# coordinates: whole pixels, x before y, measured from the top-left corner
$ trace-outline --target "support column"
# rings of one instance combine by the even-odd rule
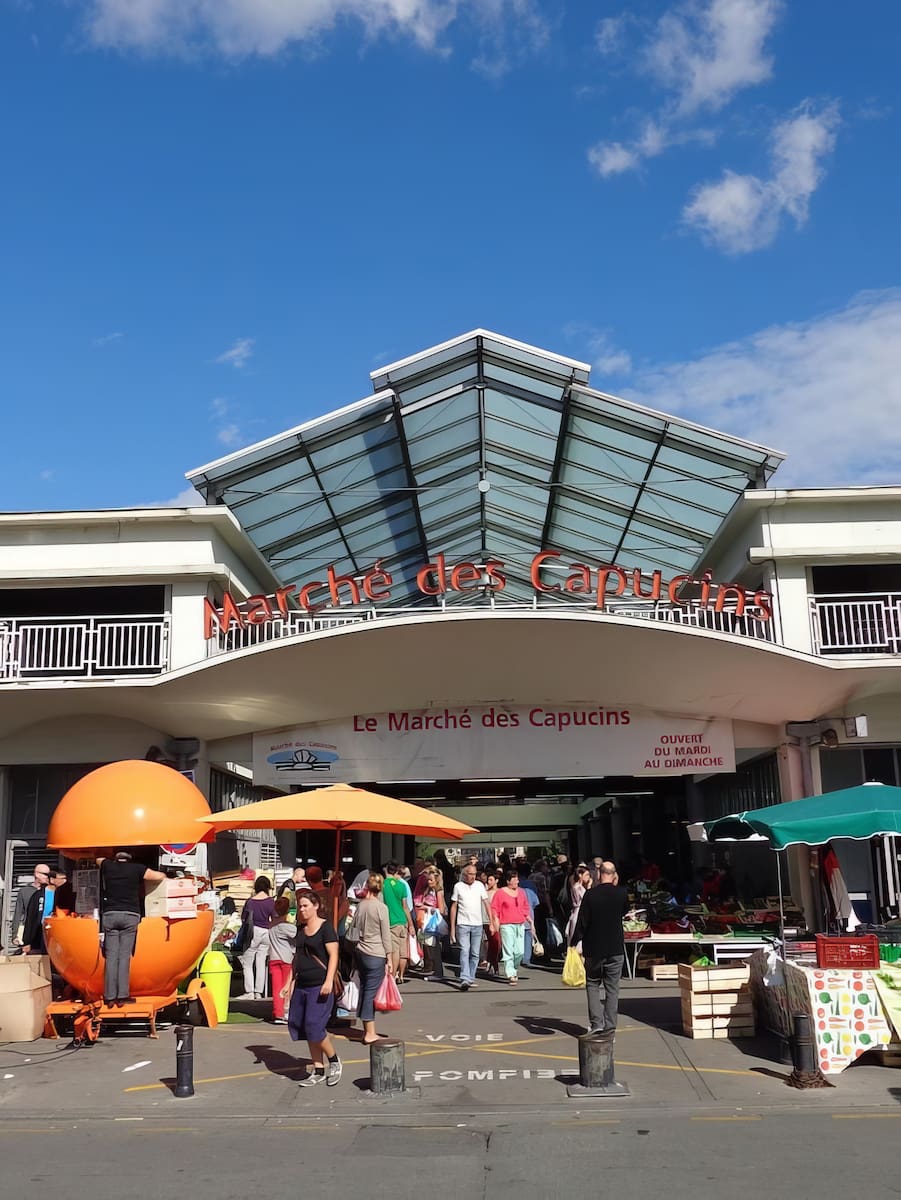
[[[611,811],[612,859],[618,866],[623,866],[633,857],[635,850],[631,833],[632,826],[630,810],[622,805],[622,801],[616,800]]]
[[[820,930],[820,909],[811,877],[810,848],[801,844],[788,848],[784,853],[791,894],[803,910],[808,929],[813,932]],[[810,753],[809,746],[794,742],[785,742],[778,747],[777,752],[781,795],[783,802],[803,798],[811,793],[807,789],[811,782],[809,758]]]

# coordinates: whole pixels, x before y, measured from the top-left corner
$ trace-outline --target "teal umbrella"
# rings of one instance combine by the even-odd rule
[[[754,836],[767,838],[775,850],[798,844],[817,846],[837,838],[862,840],[881,835],[901,835],[901,788],[873,782],[854,787],[727,816],[704,823],[707,841],[744,840]]]

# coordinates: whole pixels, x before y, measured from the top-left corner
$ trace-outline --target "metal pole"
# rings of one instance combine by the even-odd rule
[[[174,1030],[176,1041],[176,1087],[174,1093],[177,1098],[194,1096],[193,1075],[193,1027],[189,1025],[177,1025]]]
[[[777,868],[777,885],[779,897],[780,933],[780,939],[781,953],[784,961],[785,925],[782,877],[780,851],[775,849]]]

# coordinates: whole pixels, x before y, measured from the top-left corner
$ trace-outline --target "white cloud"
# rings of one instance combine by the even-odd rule
[[[80,0],[89,41],[100,47],[157,54],[193,55],[216,54],[229,59],[273,56],[298,45],[314,43],[340,24],[355,23],[369,40],[385,37],[405,37],[425,50],[445,52],[440,39],[455,22],[476,34],[481,47],[472,67],[491,76],[502,74],[522,51],[543,46],[549,28],[541,13],[540,0]]]
[[[674,146],[715,140],[716,132],[690,125],[701,111],[716,112],[726,106],[740,90],[764,82],[772,75],[773,61],[764,48],[781,11],[781,0],[688,0],[662,14],[642,46],[630,52],[633,62],[663,90],[664,98],[655,118],[642,117],[642,130],[634,139],[597,142],[588,152],[589,161],[603,179],[629,171]],[[624,51],[628,28],[640,24],[629,12],[603,19],[596,30],[596,42],[599,52],[607,56]]]
[[[220,354],[214,361],[219,364],[229,365],[237,369],[243,369],[252,356],[255,343],[253,338],[238,338],[229,349]]]
[[[239,425],[231,423],[222,427],[217,432],[217,438],[224,446],[232,446],[236,445],[241,441],[242,437]]]
[[[170,499],[152,502],[146,507],[205,507],[205,501],[198,491],[192,486],[188,486]]]
[[[777,125],[773,131],[771,156],[772,176],[767,180],[726,170],[718,182],[698,185],[682,212],[687,225],[695,227],[707,241],[728,254],[741,254],[765,247],[775,239],[785,216],[792,217],[799,228],[807,221],[810,199],[824,177],[823,159],[833,150],[839,119],[838,106],[833,102],[817,111],[806,102],[789,118]]]
[[[599,142],[588,150],[589,161],[602,178],[636,169],[646,160],[658,156],[671,146],[682,145],[691,142],[709,144],[715,139],[715,132],[706,128],[674,129],[653,119],[647,119],[639,136],[629,144]]]
[[[631,21],[631,14],[626,11],[618,15],[602,18],[598,23],[595,35],[595,44],[598,52],[605,56],[619,53],[623,47],[628,27]]]
[[[746,338],[715,347],[691,360],[640,369],[626,395],[665,412],[671,412],[787,452],[790,457],[776,476],[776,486],[901,484],[901,288],[859,294],[842,310],[802,322],[770,327]]]
[[[118,340],[122,339],[125,335],[121,332],[111,332],[111,333],[100,336],[93,339],[92,344],[95,348],[102,348],[113,343]]]
[[[635,169],[640,163],[640,156],[634,148],[630,148],[619,142],[606,143],[600,142],[590,148],[588,152],[588,161],[603,179]]]
[[[660,19],[643,55],[644,66],[656,80],[673,94],[677,110],[681,115],[690,115],[702,109],[716,111],[725,106],[739,90],[762,83],[772,76],[773,59],[765,53],[765,44],[775,25],[782,7],[779,0],[691,0],[665,13]]]
[[[628,352],[617,345],[610,330],[597,328],[585,323],[571,323],[564,328],[564,334],[568,339],[586,348],[575,352],[590,362],[593,368],[605,376],[627,376],[632,370],[632,359]],[[603,389],[604,381],[595,379],[592,384]]]

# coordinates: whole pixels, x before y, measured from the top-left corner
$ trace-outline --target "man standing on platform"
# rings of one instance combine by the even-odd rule
[[[129,852],[119,851],[112,857],[100,857],[96,860],[100,870],[101,892],[101,927],[105,960],[104,977],[104,999],[106,1004],[119,1006],[135,1002],[130,995],[130,967],[142,911],[142,883],[163,881],[166,877],[163,873],[134,862]]]
[[[573,946],[581,945],[581,952],[585,962],[589,1033],[612,1033],[617,1027],[618,999],[625,954],[623,919],[629,907],[628,892],[620,884],[614,863],[606,861],[600,865],[598,886],[590,888],[583,897],[571,942]],[[603,1004],[601,998],[601,984],[605,990]]]

